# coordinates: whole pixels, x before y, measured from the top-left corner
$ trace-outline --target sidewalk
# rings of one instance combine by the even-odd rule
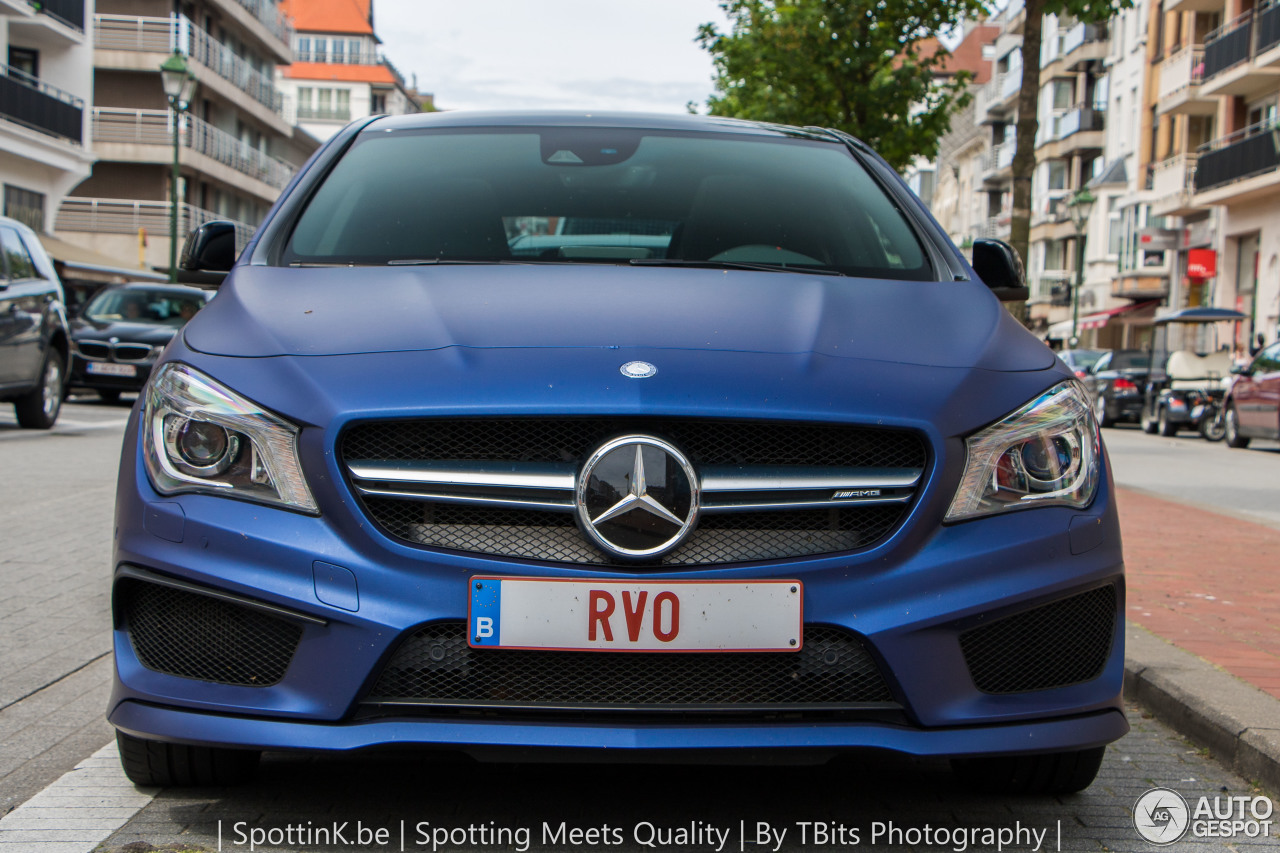
[[[1246,776],[1280,788],[1280,530],[1121,487],[1117,496],[1126,557],[1127,621],[1152,633],[1128,630],[1126,691],[1188,736],[1209,746],[1220,758]],[[1178,648],[1158,643],[1157,636]]]

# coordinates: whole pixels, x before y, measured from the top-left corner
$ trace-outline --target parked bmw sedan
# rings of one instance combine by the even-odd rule
[[[1252,438],[1280,440],[1280,340],[1267,346],[1255,356],[1249,365],[1232,371],[1237,376],[1225,396],[1226,438],[1228,445],[1234,448],[1246,448]]]
[[[107,287],[95,295],[72,322],[72,362],[69,387],[93,389],[105,401],[116,401],[122,392],[139,392],[145,385],[159,353],[175,334],[213,296],[209,292],[185,286],[134,283]]]
[[[109,709],[127,775],[140,784],[222,784],[251,774],[259,750],[428,747],[494,757],[636,760],[820,760],[868,746],[953,759],[963,777],[999,790],[1076,791],[1092,782],[1107,743],[1123,736],[1123,560],[1110,472],[1088,396],[1073,373],[999,304],[1027,296],[1020,260],[1005,243],[976,240],[972,268],[894,171],[864,144],[842,133],[694,116],[452,112],[357,121],[327,142],[281,198],[236,261],[230,223],[208,223],[189,238],[182,266],[203,275],[230,269],[220,293],[164,352],[126,433],[118,489],[113,588],[115,685]],[[540,238],[536,255],[515,255],[513,242]]]

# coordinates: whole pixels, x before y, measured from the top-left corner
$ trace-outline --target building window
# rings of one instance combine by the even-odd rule
[[[373,114],[387,114],[387,97],[385,93],[376,93],[372,95],[371,109]]]
[[[19,221],[38,233],[44,232],[45,199],[44,194],[5,184],[3,188],[3,215]]]

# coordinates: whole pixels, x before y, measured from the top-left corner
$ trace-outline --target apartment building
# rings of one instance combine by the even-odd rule
[[[98,0],[91,27],[94,99],[87,125],[97,159],[90,176],[76,187],[59,208],[55,225],[58,236],[106,254],[138,260],[143,266],[167,268],[171,205],[178,204],[180,241],[190,229],[213,218],[236,221],[242,244],[302,163],[320,143],[294,125],[283,95],[274,82],[275,66],[292,61],[292,26],[272,0],[113,0]],[[175,121],[162,88],[159,68],[175,50],[184,54],[197,83],[191,109],[178,120],[180,179],[172,181]]]
[[[89,140],[87,103],[91,100],[93,47],[85,29],[93,8],[92,0],[44,0],[40,4],[21,0],[0,0],[0,145],[0,186],[3,192],[2,214],[21,220],[40,233],[51,230],[54,213],[67,193],[89,175],[92,161]]]
[[[327,139],[351,120],[377,114],[397,115],[420,111],[416,87],[408,88],[403,77],[380,51],[380,42],[374,29],[373,0],[282,0],[282,10],[293,19],[294,27],[294,63],[279,67],[276,78],[279,88],[296,107],[297,120],[300,126],[321,140]]]

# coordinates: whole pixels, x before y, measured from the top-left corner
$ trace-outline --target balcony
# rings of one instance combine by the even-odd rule
[[[253,15],[270,33],[286,45],[291,43],[293,30],[289,22],[281,12],[275,0],[237,0],[238,4]]]
[[[186,53],[193,62],[193,70],[204,83],[209,76],[224,81],[268,111],[283,125],[284,98],[269,76],[255,69],[244,59],[183,16],[165,18],[107,15],[95,15],[95,48],[106,51],[142,52],[156,54],[152,59],[142,60],[130,70],[156,70],[164,57],[176,49]]]
[[[1075,278],[1075,272],[1067,270],[1042,270],[1033,275],[1030,285],[1030,297],[1028,301],[1042,304],[1051,303],[1053,287],[1073,283]]]
[[[989,239],[1008,240],[1011,232],[1011,220],[1009,214],[1005,213],[997,216],[987,218],[971,227],[971,235],[973,239]]]
[[[1168,12],[1223,12],[1226,4],[1224,0],[1166,0],[1163,11]]]
[[[1006,116],[1015,105],[1014,99],[1021,87],[1021,68],[1016,68],[1003,72],[996,72],[990,80],[979,90],[975,99],[975,114],[979,124],[1003,123],[1008,120]]]
[[[1275,120],[1254,125],[1206,144],[1200,148],[1195,178],[1196,203],[1202,205],[1241,202],[1275,194],[1280,188],[1280,126]]]
[[[1170,288],[1168,270],[1164,268],[1139,268],[1122,272],[1112,278],[1111,297],[1136,301],[1159,300],[1168,297]]]
[[[1105,143],[1105,110],[1103,105],[1079,104],[1069,109],[1054,111],[1046,121],[1042,123],[1037,146],[1038,158],[1043,159],[1056,159],[1066,157],[1077,151],[1101,150]]]
[[[308,105],[299,105],[297,109],[297,120],[332,121],[345,123],[351,121],[351,112],[349,107],[335,108],[319,107]]]
[[[1011,138],[992,146],[985,156],[982,180],[986,183],[1000,184],[1010,179],[1010,171],[1016,148],[1016,140]]]
[[[1108,30],[1105,24],[1095,24],[1077,23],[1074,27],[1070,28],[1064,36],[1062,49],[1065,69],[1069,71],[1078,71],[1089,63],[1103,59],[1109,50]]]
[[[1166,58],[1158,67],[1159,80],[1157,110],[1161,114],[1209,116],[1216,114],[1218,102],[1215,98],[1202,94],[1202,84],[1204,72],[1204,46],[1192,45],[1180,49]]]
[[[28,0],[29,5],[39,14],[47,16],[83,34],[85,26],[85,0]]]
[[[1251,10],[1209,34],[1205,43],[1203,79],[1201,92],[1205,95],[1233,95],[1249,97],[1280,86],[1280,67],[1273,67],[1270,63],[1253,61],[1257,53],[1255,15]],[[1268,25],[1276,24],[1273,18],[1268,18]]]
[[[263,153],[248,144],[194,116],[185,115],[179,133],[180,145],[233,170],[240,175],[221,175],[224,182],[247,189],[255,189],[260,197],[273,201],[293,177],[296,171],[292,165]],[[98,152],[103,160],[121,159],[148,162],[168,162],[173,140],[172,112],[165,110],[133,110],[109,108],[94,108],[92,114],[92,139],[99,144]],[[119,156],[124,152],[111,150],[108,146],[119,143],[161,147],[162,151],[136,151],[134,156]],[[188,165],[207,174],[212,171],[207,163],[188,161]],[[250,187],[238,178],[241,174],[267,185],[263,187]]]
[[[68,197],[63,202],[56,216],[55,230],[96,233],[137,235],[144,228],[147,234],[165,237],[170,233],[171,203],[166,201],[145,201],[76,197]],[[192,230],[208,221],[228,219],[216,213],[183,202],[179,209],[178,233],[181,239]],[[246,244],[256,229],[248,224],[235,222],[237,252]]]
[[[1152,192],[1151,212],[1157,216],[1186,216],[1202,210],[1202,206],[1193,203],[1197,162],[1197,154],[1180,154],[1155,164],[1152,168],[1151,188]]]
[[[55,87],[43,82],[19,69],[0,64],[0,118],[71,142],[77,145],[83,144],[83,100]]]

